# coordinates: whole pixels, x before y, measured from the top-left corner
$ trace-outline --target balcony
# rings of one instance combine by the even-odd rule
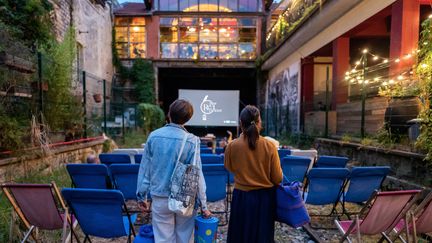
[[[274,25],[270,29],[267,33],[266,38],[266,46],[269,51],[285,41],[293,33],[312,15],[327,1],[325,0],[292,0],[287,4],[286,8],[279,17]]]

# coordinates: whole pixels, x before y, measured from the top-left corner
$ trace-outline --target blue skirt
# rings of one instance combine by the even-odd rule
[[[236,189],[234,189],[231,207],[231,213],[229,222],[227,242],[230,243],[270,243],[274,242],[274,230],[276,211],[276,188],[270,188],[268,189],[263,189],[248,191],[243,191]]]

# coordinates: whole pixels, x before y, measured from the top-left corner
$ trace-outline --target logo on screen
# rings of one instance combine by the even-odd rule
[[[206,95],[201,103],[200,108],[200,109],[203,114],[203,120],[207,120],[207,115],[209,115],[216,112],[222,112],[222,109],[217,109],[216,106],[217,103],[212,101],[213,100],[208,99],[208,95]]]

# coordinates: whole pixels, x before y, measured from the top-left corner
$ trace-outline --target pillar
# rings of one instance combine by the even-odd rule
[[[333,92],[332,97],[332,109],[336,109],[336,105],[346,103],[348,100],[348,83],[345,79],[345,74],[350,68],[350,41],[349,37],[339,37],[333,41],[333,63],[332,68],[333,66],[332,88]]]
[[[391,60],[405,56],[418,48],[419,35],[420,3],[418,0],[397,0],[392,6],[391,30],[390,39],[390,58]],[[401,72],[412,66],[414,62],[414,58],[406,59],[401,58],[401,62],[397,63],[393,62],[390,69],[390,76],[397,75]]]

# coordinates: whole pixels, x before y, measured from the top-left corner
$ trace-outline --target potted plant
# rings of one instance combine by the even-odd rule
[[[97,103],[101,103],[102,101],[102,95],[97,93],[93,94],[94,101]]]

